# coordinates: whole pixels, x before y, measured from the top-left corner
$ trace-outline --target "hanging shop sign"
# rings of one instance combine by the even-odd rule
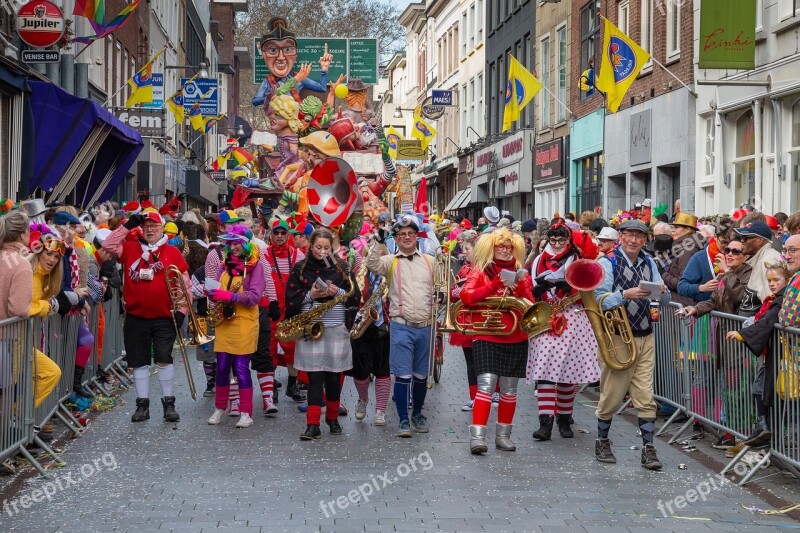
[[[60,60],[60,50],[48,50],[30,49],[21,51],[21,58],[24,63],[58,63]]]
[[[445,110],[444,106],[438,105],[433,105],[433,97],[428,97],[421,103],[421,113],[424,118],[431,120],[437,120],[444,115]]]
[[[536,146],[534,150],[533,173],[533,177],[534,181],[547,180],[558,178],[563,176],[564,162],[563,145],[564,147],[564,138],[562,137]]]
[[[16,29],[22,41],[33,47],[48,47],[57,43],[63,37],[65,30],[64,16],[60,8],[48,0],[32,0],[21,7],[17,13],[16,20]]]
[[[144,137],[152,137],[163,138],[165,133],[165,109],[160,110],[136,107],[138,108],[114,108],[115,114],[120,121],[136,130]]]
[[[419,139],[410,139],[404,140],[398,140],[397,147],[398,161],[409,161],[418,162],[426,159],[426,151],[422,149],[421,142]]]
[[[505,185],[504,189],[505,195],[510,195],[520,191],[520,177],[521,171],[519,163],[515,163],[498,171],[498,179],[502,181]]]
[[[755,69],[756,19],[757,0],[702,0],[700,6],[699,68],[730,69]]]
[[[525,142],[525,130],[520,130],[519,132],[487,148],[477,152],[475,167],[475,175],[487,173],[489,164],[494,160],[498,169],[523,159],[527,148]]]

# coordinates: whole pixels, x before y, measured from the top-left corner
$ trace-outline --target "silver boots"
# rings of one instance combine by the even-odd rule
[[[516,451],[516,446],[511,439],[511,434],[513,426],[512,424],[504,424],[496,423],[496,436],[495,443],[497,448],[503,451]]]
[[[471,425],[469,426],[470,438],[470,450],[472,454],[482,454],[488,451],[488,448],[486,442],[487,430],[487,426]]]

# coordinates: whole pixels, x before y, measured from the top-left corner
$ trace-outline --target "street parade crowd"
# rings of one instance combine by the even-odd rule
[[[554,425],[560,438],[571,438],[574,401],[580,384],[600,385],[594,456],[602,463],[616,462],[609,437],[613,416],[627,395],[636,409],[643,443],[641,461],[648,470],[662,468],[653,444],[657,409],[653,388],[656,363],[653,326],[670,301],[684,304],[677,312],[684,317],[700,317],[715,310],[747,317],[743,328],[725,333],[727,341],[744,343],[760,361],[752,391],[758,416],[749,438],[737,444],[727,435],[728,448],[768,445],[776,360],[770,341],[773,324],[796,326],[800,281],[800,213],[769,216],[745,205],[730,217],[701,220],[676,205],[672,215],[653,211],[649,200],[606,221],[593,212],[519,221],[489,205],[475,222],[411,213],[364,218],[358,235],[346,242],[339,228],[327,228],[298,212],[277,212],[268,220],[247,206],[205,216],[196,210],[181,212],[179,198],[159,208],[147,200],[119,205],[108,203],[83,213],[71,206],[47,206],[40,200],[0,205],[0,254],[5,267],[0,272],[0,318],[78,314],[83,315],[121,289],[125,315],[102,317],[97,340],[82,320],[74,360],[74,396],[89,397],[81,382],[90,352],[110,320],[123,320],[125,361],[134,383],[137,407],[130,421],[137,423],[150,419],[150,366],[156,365],[164,421],[180,421],[175,405],[173,356],[177,334],[201,340],[193,349],[206,374],[204,397],[213,398],[208,424],[218,425],[229,416],[238,416],[237,429],[254,426],[254,396],[265,416],[276,415],[281,395],[306,416],[300,440],[320,439],[322,413],[330,435],[343,434],[338,418],[349,415],[340,394],[350,381],[358,393],[355,420],[394,428],[401,439],[431,430],[423,410],[434,359],[443,355],[435,340],[442,337],[464,351],[468,385],[462,410],[472,412],[469,449],[472,454],[486,454],[490,414],[496,405],[495,445],[498,450],[515,451],[512,431],[520,380],[536,388],[539,427],[531,437],[536,441],[551,440]],[[43,353],[35,349],[34,401],[38,406],[53,390],[62,370]],[[603,310],[620,313],[628,333],[611,330],[608,344],[597,318]],[[170,292],[170,277],[180,277],[187,297],[176,300]],[[275,381],[275,369],[284,366],[289,374],[285,384]]]
[[[342,435],[341,417],[350,416],[341,394],[344,387],[356,387],[355,420],[392,428],[400,439],[432,431],[425,413],[426,395],[441,367],[445,342],[462,349],[468,375],[462,410],[471,413],[469,452],[482,455],[489,451],[489,420],[496,405],[495,448],[511,452],[518,446],[512,438],[520,381],[536,389],[538,424],[532,441],[574,437],[572,413],[580,384],[599,387],[594,455],[602,463],[616,463],[609,434],[614,415],[627,396],[637,411],[643,468],[662,469],[654,444],[655,418],[668,407],[654,401],[654,380],[658,372],[654,324],[673,309],[684,321],[698,320],[716,310],[746,318],[740,329],[727,332],[716,348],[740,342],[759,360],[752,389],[756,415],[750,437],[740,442],[725,434],[717,444],[733,456],[744,446],[769,446],[778,352],[772,344],[774,325],[800,325],[800,213],[768,215],[746,204],[730,216],[700,219],[676,205],[656,205],[648,198],[605,221],[597,212],[539,214],[543,218],[520,220],[490,204],[476,221],[430,212],[419,197],[415,209],[394,215],[382,198],[390,186],[402,197],[400,173],[391,154],[392,142],[367,105],[367,86],[359,79],[327,81],[332,56],[326,46],[319,62],[319,82],[311,79],[308,63],[294,72],[298,44],[285,19],[275,17],[261,41],[261,53],[269,71],[252,103],[263,108],[278,147],[260,155],[253,177],[238,183],[229,203],[212,215],[185,209],[179,196],[158,207],[145,196],[121,205],[109,201],[85,210],[38,199],[0,202],[0,318],[80,315],[72,369],[61,368],[39,349],[32,350],[34,403],[39,406],[58,385],[62,372],[75,371],[72,389],[76,403],[91,397],[83,378],[94,347],[101,354],[104,328],[123,320],[124,360],[136,391],[133,424],[151,419],[150,377],[157,377],[164,422],[181,421],[176,409],[174,354],[191,348],[204,371],[210,425],[217,425],[233,415],[237,429],[253,427],[256,410],[269,417],[279,412],[279,399],[306,415],[300,440],[318,440],[325,433]],[[122,307],[106,316],[101,305],[116,295],[121,293]],[[227,152],[250,162],[257,160],[234,142]],[[99,306],[96,339],[86,319]],[[50,423],[36,429],[42,441],[54,430]],[[326,101],[299,93],[303,89],[327,94]],[[275,381],[278,367],[286,368],[286,383]],[[348,105],[334,114],[335,96]]]

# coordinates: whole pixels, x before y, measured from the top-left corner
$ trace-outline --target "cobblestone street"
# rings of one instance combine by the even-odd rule
[[[189,399],[181,369],[177,369],[179,424],[162,423],[160,405],[152,406],[150,421],[132,425],[129,420],[134,408],[134,392],[125,393],[126,405],[99,417],[82,438],[69,445],[64,454],[66,468],[50,470],[52,485],[36,476],[4,494],[1,523],[3,531],[214,531],[223,529],[246,532],[273,531],[752,531],[797,530],[800,526],[788,517],[755,515],[744,507],[772,508],[750,491],[712,477],[715,473],[678,448],[656,442],[665,470],[656,473],[642,469],[636,427],[619,416],[611,429],[618,465],[600,465],[593,456],[595,426],[592,401],[579,395],[575,416],[576,439],[536,443],[531,437],[536,417],[533,389],[522,384],[514,434],[519,450],[507,454],[491,448],[486,457],[472,456],[468,450],[468,426],[472,415],[459,409],[466,399],[466,382],[462,352],[448,348],[442,380],[428,396],[426,411],[432,428],[431,433],[403,440],[396,437],[396,414],[390,404],[387,427],[373,427],[374,396],[365,422],[354,419],[355,390],[349,377],[343,395],[351,414],[341,419],[345,435],[333,438],[324,426],[321,440],[302,443],[298,437],[305,428],[305,418],[291,401],[281,395],[277,418],[267,420],[257,406],[253,428],[235,430],[233,417],[214,427],[205,422],[213,410],[211,398]],[[673,500],[709,488],[703,499],[679,509]],[[50,487],[52,494],[24,509],[20,498],[40,495]],[[158,384],[151,378],[153,404],[158,404]],[[198,387],[202,379],[199,364],[194,364]]]

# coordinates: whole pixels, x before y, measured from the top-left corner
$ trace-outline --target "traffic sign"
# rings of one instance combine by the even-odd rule
[[[189,78],[181,78],[180,82],[183,90],[184,109],[190,108],[200,100],[200,108],[203,116],[216,116],[219,114],[218,107],[218,80],[209,78],[198,78],[188,83]]]
[[[444,115],[445,110],[444,106],[437,105],[433,105],[433,97],[428,97],[421,103],[421,113],[423,117],[432,120],[436,120],[440,118]]]
[[[65,30],[64,16],[61,10],[53,3],[47,0],[32,0],[21,7],[17,13],[16,20],[16,29],[22,41],[31,46],[38,47],[48,47],[58,42],[64,34]]]
[[[328,44],[328,52],[334,57],[328,72],[328,82],[334,82],[342,73],[350,78],[361,78],[365,84],[377,84],[378,80],[377,66],[378,60],[377,39],[366,38],[360,39],[332,38],[297,38],[297,53],[295,67],[303,63],[312,63],[312,78],[318,81],[319,77],[319,60],[324,50],[324,44]],[[255,64],[253,71],[254,75],[254,83],[260,85],[265,77],[269,75],[269,71],[261,55],[260,46],[261,38],[254,38],[252,51]]]
[[[60,50],[23,50],[21,56],[24,63],[56,63],[60,61]]]
[[[453,91],[439,90],[433,90],[432,95],[433,105],[446,106],[453,106]]]

